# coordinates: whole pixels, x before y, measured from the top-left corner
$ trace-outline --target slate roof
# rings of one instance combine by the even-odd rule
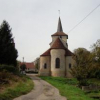
[[[63,30],[60,17],[59,16],[58,25],[57,32],[63,32]]]
[[[59,18],[58,23],[57,32],[50,36],[69,36],[63,32],[63,30],[60,17]]]

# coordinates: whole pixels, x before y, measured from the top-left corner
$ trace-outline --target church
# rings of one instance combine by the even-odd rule
[[[60,17],[59,16],[58,25],[57,32],[51,35],[52,39],[52,42],[50,44],[50,48],[41,55],[40,56],[40,64],[39,75],[42,76],[47,76],[62,77],[66,77],[70,78],[73,76],[70,73],[71,66],[72,68],[74,64],[73,55],[74,55],[68,48],[68,44],[67,42],[68,36],[67,34],[63,32],[63,30]]]

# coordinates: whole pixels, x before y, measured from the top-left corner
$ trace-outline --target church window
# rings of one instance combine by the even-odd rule
[[[58,58],[56,58],[55,62],[55,66],[56,68],[60,68],[60,59]]]
[[[47,68],[47,64],[45,62],[44,67],[45,70]]]
[[[69,68],[71,68],[71,63],[69,63]]]

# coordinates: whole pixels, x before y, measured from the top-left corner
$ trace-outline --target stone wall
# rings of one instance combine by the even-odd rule
[[[70,74],[70,67],[73,67],[74,63],[74,61],[72,57],[73,56],[67,56],[66,59],[66,77],[70,78],[74,77]],[[72,66],[69,65],[70,63],[71,65]]]
[[[50,69],[51,63],[50,65],[51,60],[50,62],[50,56],[41,56],[40,59],[40,66],[39,75],[42,76],[50,76],[50,71],[51,67]],[[47,68],[44,68],[44,64],[46,63],[47,64]]]
[[[53,49],[50,51],[51,55],[51,75],[56,77],[57,76],[65,76],[65,50],[61,49]],[[55,62],[56,58],[59,58],[60,60],[60,68],[56,68],[55,65],[56,63]]]
[[[50,44],[50,48],[52,46],[55,41],[58,37],[59,36],[52,36],[52,42]]]
[[[66,36],[62,36],[62,38],[61,39],[65,42],[67,42],[67,37]]]
[[[62,41],[64,45],[64,46],[68,48],[68,45],[66,45],[67,41],[67,37],[65,36],[61,36],[61,38],[60,38]],[[58,37],[59,36],[52,36],[52,41],[50,45],[51,46],[52,46],[54,42]]]

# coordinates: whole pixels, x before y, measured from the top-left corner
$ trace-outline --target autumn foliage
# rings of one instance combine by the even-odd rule
[[[79,48],[74,50],[74,52],[75,56],[73,57],[76,62],[75,66],[71,69],[71,74],[79,81],[79,85],[88,85],[88,79],[91,78],[100,78],[100,41],[99,39],[96,43],[91,46],[92,48],[92,50],[90,51],[86,50],[88,49],[83,48]]]

